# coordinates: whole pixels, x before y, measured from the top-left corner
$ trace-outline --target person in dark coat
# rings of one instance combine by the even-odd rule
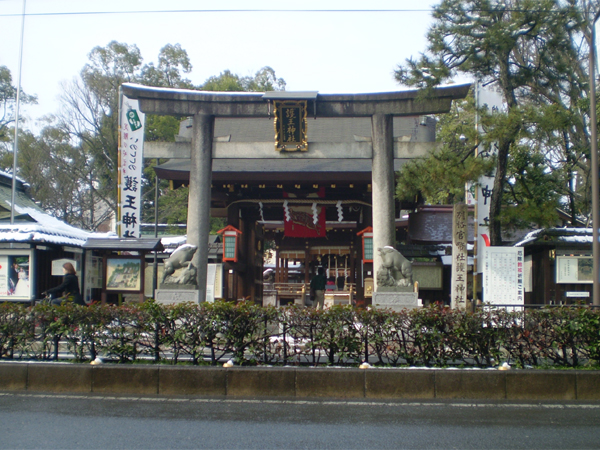
[[[74,266],[69,262],[63,263],[63,270],[64,276],[63,281],[60,285],[50,289],[43,293],[52,295],[52,297],[58,296],[59,298],[52,299],[52,304],[59,305],[64,301],[71,301],[74,303],[85,306],[87,305],[83,301],[80,291],[77,275]]]
[[[319,267],[317,275],[313,277],[310,283],[311,298],[315,297],[314,298],[315,305],[314,305],[316,309],[324,309],[325,291],[327,280],[325,275],[325,271],[323,267]]]
[[[12,296],[15,292],[16,286],[18,282],[18,277],[19,267],[17,263],[11,263],[9,269],[9,287],[8,294]]]

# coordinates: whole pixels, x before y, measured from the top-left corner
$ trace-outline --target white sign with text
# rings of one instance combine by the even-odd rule
[[[483,302],[500,305],[524,305],[524,251],[523,247],[486,247],[484,252],[483,289]]]

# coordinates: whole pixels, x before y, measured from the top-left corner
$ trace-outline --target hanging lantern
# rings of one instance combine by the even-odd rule
[[[223,261],[227,261],[238,262],[238,236],[242,234],[242,232],[234,227],[230,225],[218,231],[217,234],[223,234]]]
[[[358,236],[362,236],[363,258],[363,262],[373,262],[373,227],[368,227],[363,230],[356,235]]]

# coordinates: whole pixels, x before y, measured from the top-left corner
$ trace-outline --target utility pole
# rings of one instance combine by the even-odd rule
[[[600,256],[599,227],[600,223],[599,216],[599,174],[597,136],[596,97],[595,74],[596,70],[595,31],[596,23],[600,15],[600,9],[595,15],[592,23],[589,56],[590,107],[591,145],[591,163],[592,193],[592,215],[593,237],[592,253],[593,257],[593,306],[600,306],[600,265],[599,260]]]
[[[20,104],[21,80],[23,53],[24,31],[26,4],[26,0],[23,0],[22,20],[21,27],[20,45],[19,54],[19,62],[17,79],[17,83],[15,117],[14,142],[13,153],[12,181],[11,198],[11,207],[10,224],[13,225],[14,223],[15,210],[14,210],[16,199],[16,188],[18,146],[18,136],[19,124]]]

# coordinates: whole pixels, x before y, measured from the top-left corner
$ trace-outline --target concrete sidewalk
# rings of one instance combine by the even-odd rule
[[[132,395],[189,396],[246,398],[255,397],[374,399],[416,399],[544,400],[568,400],[593,401],[600,400],[600,371],[572,370],[521,370],[423,369],[270,367],[234,367],[230,368],[201,366],[127,365],[106,364],[94,366],[87,364],[26,362],[4,362],[0,363],[0,391],[14,391],[68,393],[90,393]]]

